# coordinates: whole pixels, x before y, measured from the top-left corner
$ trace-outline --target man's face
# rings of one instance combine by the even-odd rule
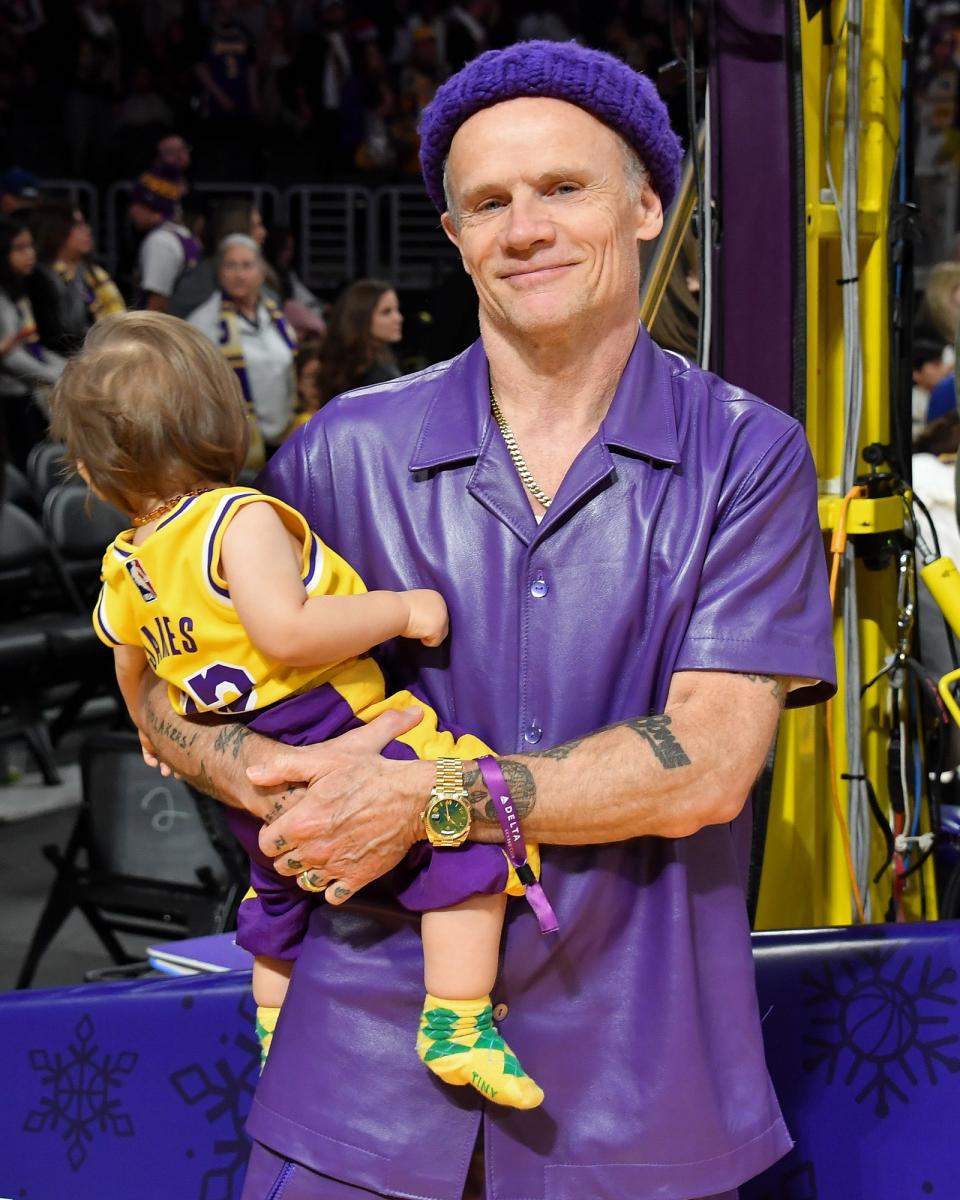
[[[621,141],[608,127],[580,108],[562,101],[540,97],[509,100],[475,114],[457,130],[448,156],[447,179],[460,218],[457,226],[448,212],[442,218],[444,229],[458,248],[478,293],[483,320],[533,337],[569,334],[583,318],[610,315],[614,320],[637,310],[639,281],[638,241],[655,238],[663,225],[660,200],[648,186],[632,199],[625,174],[626,161]]]

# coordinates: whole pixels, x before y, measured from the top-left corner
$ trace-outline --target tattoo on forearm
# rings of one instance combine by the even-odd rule
[[[529,816],[535,807],[536,788],[532,773],[523,763],[508,759],[500,759],[499,764],[512,795],[518,818],[523,819]],[[499,826],[499,821],[494,804],[486,788],[480,770],[476,768],[465,771],[464,784],[473,819],[482,823]]]
[[[183,780],[199,791],[222,803],[230,803],[229,799],[221,793],[207,771],[204,763],[201,759],[198,772],[194,774],[180,773]]]
[[[642,737],[653,751],[657,759],[666,770],[690,765],[690,760],[683,748],[670,729],[671,719],[666,713],[651,716],[636,718],[624,722],[625,726],[631,729]]]
[[[243,741],[248,737],[250,732],[246,726],[238,724],[231,724],[223,727],[215,738],[214,749],[219,752],[224,752],[228,749],[232,750],[232,756],[235,760],[239,755]]]
[[[557,761],[562,761],[569,757],[586,739],[585,737],[571,739],[571,740],[541,752],[535,752],[530,756],[545,758]]]
[[[169,719],[154,712],[151,707],[147,707],[145,711],[146,720],[152,732],[159,738],[164,738],[180,748],[187,750],[193,745],[197,737],[196,731],[189,736],[186,732]]]
[[[788,693],[788,688],[786,679],[780,677],[758,674],[745,674],[744,678],[752,682],[761,682],[770,686],[771,692],[781,709],[784,707]]]

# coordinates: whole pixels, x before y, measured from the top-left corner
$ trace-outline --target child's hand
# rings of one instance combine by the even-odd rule
[[[438,592],[428,589],[413,589],[405,592],[404,596],[408,604],[408,622],[402,636],[413,639],[418,639],[428,646],[437,646],[443,642],[449,632],[449,621],[447,608],[444,599]]]
[[[160,760],[154,747],[142,731],[138,731],[139,738],[141,745],[144,762],[151,768],[158,768],[162,776],[166,777],[171,775],[171,768]]]

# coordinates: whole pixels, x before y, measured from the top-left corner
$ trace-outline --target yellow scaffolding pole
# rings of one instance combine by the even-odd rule
[[[805,5],[798,0],[801,26],[806,213],[806,299],[807,303],[806,426],[821,484],[821,527],[831,531],[840,510],[839,482],[844,446],[844,343],[841,278],[840,223],[827,178],[827,153],[838,189],[842,191],[842,161],[848,40],[843,3],[835,3],[808,19]],[[847,925],[855,918],[839,826],[832,810],[825,707],[787,712],[781,725],[756,923],[760,929]],[[857,232],[863,378],[863,414],[858,446],[890,441],[888,236],[890,190],[898,144],[903,15],[898,4],[864,0],[862,17],[861,90]],[[857,575],[862,684],[877,674],[896,642],[896,561],[882,571],[867,571],[858,560]],[[888,810],[887,757],[891,720],[889,685],[884,679],[862,701],[863,761],[883,811]],[[851,533],[901,528],[903,516],[899,500],[861,501],[851,503],[846,526]],[[833,630],[840,679],[831,718],[838,774],[847,768],[842,629],[839,602]],[[890,872],[871,891],[873,920],[882,920],[890,897]],[[919,918],[919,873],[908,878],[903,907],[909,919]],[[886,857],[883,840],[871,823],[871,876]],[[924,868],[928,917],[936,913],[931,862]],[[837,779],[841,808],[847,811],[848,784]]]

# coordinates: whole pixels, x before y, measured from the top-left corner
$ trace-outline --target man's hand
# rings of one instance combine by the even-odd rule
[[[314,881],[325,886],[325,898],[332,904],[341,904],[363,886],[387,872],[399,862],[422,833],[419,816],[425,806],[435,775],[435,763],[416,760],[402,762],[381,757],[380,752],[390,741],[419,723],[421,710],[408,708],[384,713],[367,725],[315,746],[279,748],[267,762],[247,767],[247,777],[260,788],[307,784],[307,788],[288,811],[278,801],[259,837],[262,852],[276,859],[275,866],[280,875],[297,875],[309,870]]]

